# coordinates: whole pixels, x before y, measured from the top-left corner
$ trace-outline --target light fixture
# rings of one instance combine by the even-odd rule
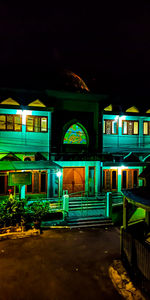
[[[22,116],[22,124],[25,125],[26,123],[26,116],[28,115],[32,115],[32,111],[30,110],[17,110],[17,114],[23,115]]]
[[[56,173],[57,177],[61,178],[59,177],[62,175],[61,171],[59,171]]]

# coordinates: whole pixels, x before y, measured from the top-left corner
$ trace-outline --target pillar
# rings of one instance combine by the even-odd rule
[[[25,185],[21,185],[20,188],[20,197],[21,199],[25,199]]]
[[[52,181],[53,177],[53,173],[51,173],[55,171],[48,169],[47,172],[47,198],[49,198],[53,197],[53,179]]]
[[[89,166],[86,165],[85,168],[85,191],[87,194],[88,196],[88,194],[89,188],[88,190],[89,186],[88,188],[89,174]]]
[[[121,173],[121,167],[118,167],[118,192],[122,191],[121,190],[121,175],[122,171]]]
[[[125,197],[124,195],[123,197],[123,227],[126,231],[128,224],[128,202],[126,198]]]
[[[63,197],[63,215],[64,219],[68,214],[69,208],[69,195],[68,194],[64,194]]]
[[[102,188],[102,163],[99,161],[97,161],[96,164],[96,172],[95,176],[96,174],[95,179],[95,189],[96,193],[100,194],[99,193],[101,192]]]

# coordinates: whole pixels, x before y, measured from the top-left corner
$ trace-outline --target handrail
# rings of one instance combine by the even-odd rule
[[[83,194],[88,194],[88,192],[86,191],[79,191],[77,192],[76,192],[68,194],[70,197],[70,195]]]
[[[85,197],[91,197],[87,194],[89,194],[88,191],[79,191],[77,192],[76,192],[68,194],[69,196],[69,197],[73,195],[84,194],[87,196]],[[94,195],[90,196],[92,197],[96,197],[101,196],[106,193],[104,192],[95,192]]]

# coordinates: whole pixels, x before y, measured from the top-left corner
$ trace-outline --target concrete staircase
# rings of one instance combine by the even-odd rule
[[[106,201],[105,194],[102,194],[97,197],[75,197],[69,198],[69,211],[83,210],[100,209],[105,209],[106,207]]]
[[[115,206],[122,205],[123,203],[123,196],[121,192],[112,192],[112,205]]]
[[[94,197],[75,197],[69,198],[69,212],[67,220],[67,225],[71,228],[82,228],[93,227],[108,226],[113,225],[112,220],[106,217],[106,193],[102,193]]]
[[[71,229],[75,228],[79,228],[98,227],[112,226],[113,224],[111,219],[105,218],[99,216],[95,216],[91,217],[87,216],[89,217],[75,218],[73,218],[68,220],[67,224]]]

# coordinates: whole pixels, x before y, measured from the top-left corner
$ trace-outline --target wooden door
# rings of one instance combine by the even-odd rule
[[[83,167],[65,167],[63,170],[63,190],[68,190],[69,195],[70,194],[73,193],[77,193],[73,195],[75,196],[78,196],[78,194],[77,192],[85,191],[85,168]]]

